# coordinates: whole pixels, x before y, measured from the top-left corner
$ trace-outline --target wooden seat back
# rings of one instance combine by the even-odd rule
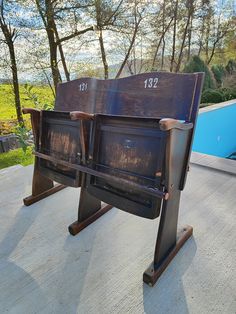
[[[163,119],[164,118],[172,118],[194,123],[196,118],[198,107],[203,74],[201,73],[187,74],[178,74],[162,72],[155,72],[136,75],[126,78],[106,80],[101,80],[93,78],[83,78],[65,83],[59,84],[57,94],[54,112],[42,112],[40,151],[54,157],[71,162],[81,163],[81,146],[79,133],[80,125],[80,121],[69,121],[69,112],[74,111],[82,111],[88,113],[104,114],[108,115]],[[47,160],[40,159],[39,166],[43,174],[60,183],[72,186],[80,186],[80,172],[66,166],[62,166]],[[89,141],[89,131],[91,122],[86,122],[87,133],[87,141]],[[186,166],[188,162],[188,155],[186,158]],[[189,142],[191,143],[192,133]],[[189,152],[191,146],[189,143]],[[183,173],[183,182],[185,176]]]
[[[203,73],[181,74],[162,72],[152,72],[131,76],[126,78],[106,80],[101,80],[93,78],[82,78],[70,82],[59,84],[57,94],[55,106],[55,111],[83,111],[88,113],[92,113],[133,116],[142,117],[165,118],[167,117],[182,120],[189,122],[194,122],[197,114],[199,99],[200,96],[198,92],[201,88]]]

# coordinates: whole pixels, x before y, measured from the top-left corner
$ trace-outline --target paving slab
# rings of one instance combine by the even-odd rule
[[[67,188],[39,202],[28,207],[23,206],[22,198],[30,194],[31,186],[32,166],[15,169],[7,174],[6,172],[0,173],[0,313],[25,314],[33,313],[78,314],[143,313],[151,314],[182,313],[236,313],[236,176],[231,173],[223,172],[197,164],[191,164],[186,186],[181,199],[179,225],[190,224],[194,229],[194,235],[184,246],[160,278],[155,287],[152,288],[142,282],[142,273],[152,260],[159,219],[149,220],[137,217],[114,208],[76,236],[68,235],[67,226],[76,219],[79,196],[79,189]]]

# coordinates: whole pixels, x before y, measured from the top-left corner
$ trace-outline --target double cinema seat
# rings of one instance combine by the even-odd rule
[[[32,109],[24,109],[24,113],[30,113],[35,139],[35,165],[32,194],[29,198],[25,198],[25,204],[28,205],[66,186],[81,187],[80,201],[77,221],[69,226],[70,233],[75,235],[88,225],[114,206],[120,209],[145,218],[154,219],[161,214],[155,251],[154,260],[143,275],[143,280],[150,285],[154,285],[161,274],[184,243],[192,235],[192,227],[186,226],[177,233],[177,225],[180,195],[185,183],[193,134],[203,78],[202,72],[191,76],[195,79],[192,95],[192,102],[186,112],[193,119],[183,119],[178,112],[178,108],[169,114],[160,112],[160,117],[158,117],[158,107],[154,115],[150,106],[150,115],[144,117],[140,114],[127,115],[121,114],[113,109],[109,113],[107,109],[102,113],[91,113],[80,111],[39,111]],[[149,74],[135,76],[137,81],[146,77]],[[53,187],[53,181],[63,184]],[[160,77],[164,74],[154,73],[155,77]],[[109,205],[101,206],[101,200]],[[118,80],[108,80],[113,82]],[[34,196],[34,186],[36,191]]]

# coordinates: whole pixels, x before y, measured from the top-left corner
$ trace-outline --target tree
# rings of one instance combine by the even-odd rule
[[[174,11],[174,19],[173,32],[172,47],[172,51],[170,65],[170,71],[172,72],[174,69],[175,58],[176,50],[176,43],[177,29],[178,13],[178,8],[179,0],[175,0]]]
[[[188,58],[188,60],[190,55],[191,37],[191,31],[192,23],[194,12],[195,7],[194,6],[194,1],[192,0],[187,0],[186,4],[187,8],[187,15],[186,20],[184,24],[185,24],[183,31],[182,40],[179,53],[177,62],[175,72],[177,72],[180,70],[181,62],[182,62],[183,54],[187,37],[188,34],[189,38],[188,49],[189,49]]]
[[[103,33],[108,27],[115,26],[115,23],[121,12],[120,8],[123,2],[123,0],[119,1],[118,4],[113,4],[113,2],[111,1],[95,0],[95,9],[94,11],[95,13],[96,29],[95,29],[98,36],[99,43],[104,71],[104,78],[108,80],[109,72],[108,65],[105,48],[104,43],[104,38]]]
[[[66,78],[70,80],[69,72],[67,68],[64,54],[63,50],[62,43],[87,32],[94,30],[93,26],[86,27],[78,32],[77,27],[77,12],[81,9],[87,8],[92,5],[87,1],[79,3],[76,1],[71,1],[49,0],[35,0],[36,6],[41,18],[45,29],[47,34],[49,47],[50,57],[50,64],[54,86],[55,90],[57,88],[57,84],[62,80],[58,64],[58,57],[57,50],[59,49],[60,54]],[[75,28],[72,32],[61,37],[59,35],[56,20],[61,20],[67,18],[72,11],[75,24],[74,26]]]
[[[190,60],[186,65],[183,70],[184,73],[204,72],[205,72],[205,77],[204,81],[203,90],[210,89],[214,89],[215,87],[215,83],[212,76],[210,71],[208,67],[202,59],[201,59],[197,56],[193,56]]]
[[[5,12],[10,8],[11,4],[6,1],[2,0],[0,6],[0,24],[1,30],[4,36],[4,40],[3,41],[8,47],[10,58],[11,69],[12,75],[13,89],[14,91],[15,105],[18,123],[23,127],[24,126],[24,122],[22,114],[21,107],[19,89],[18,73],[14,42],[17,38],[18,34],[17,29],[12,26],[11,21],[11,17],[8,10],[8,12]]]
[[[133,26],[133,30],[128,47],[127,52],[126,50],[125,56],[123,60],[117,73],[115,78],[119,78],[124,68],[127,63],[129,57],[134,46],[135,42],[137,36],[141,21],[143,20],[143,13],[145,12],[145,8],[141,5],[139,6],[140,2],[136,0],[134,3],[132,18]]]
[[[155,14],[155,16],[152,23],[151,24],[155,34],[154,41],[152,45],[154,49],[154,52],[152,60],[151,70],[155,70],[157,67],[157,58],[159,50],[162,45],[161,58],[161,62],[160,69],[164,68],[166,41],[166,35],[168,31],[169,31],[174,18],[173,11],[170,3],[166,0],[164,0],[162,4],[161,3],[160,8]]]
[[[214,1],[206,0],[201,0],[202,7],[199,11],[200,30],[198,33],[199,38],[198,43],[199,48],[198,52],[198,56],[203,56],[205,60],[208,65],[212,62],[215,57],[216,53],[220,53],[224,50],[223,48],[224,42],[228,35],[232,34],[235,30],[235,16],[234,7],[231,7],[231,1],[227,1],[216,6],[215,5]],[[221,62],[223,61],[219,60]]]

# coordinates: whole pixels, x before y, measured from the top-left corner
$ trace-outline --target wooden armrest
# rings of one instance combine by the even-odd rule
[[[93,120],[94,118],[94,114],[91,114],[80,111],[72,111],[74,112],[70,112],[71,121],[72,120]]]
[[[167,131],[173,129],[188,130],[193,128],[193,123],[180,122],[179,120],[168,118],[164,118],[159,121],[160,129],[163,131]]]
[[[23,114],[33,114],[37,112],[38,113],[40,113],[40,110],[33,108],[23,108],[22,110]]]

